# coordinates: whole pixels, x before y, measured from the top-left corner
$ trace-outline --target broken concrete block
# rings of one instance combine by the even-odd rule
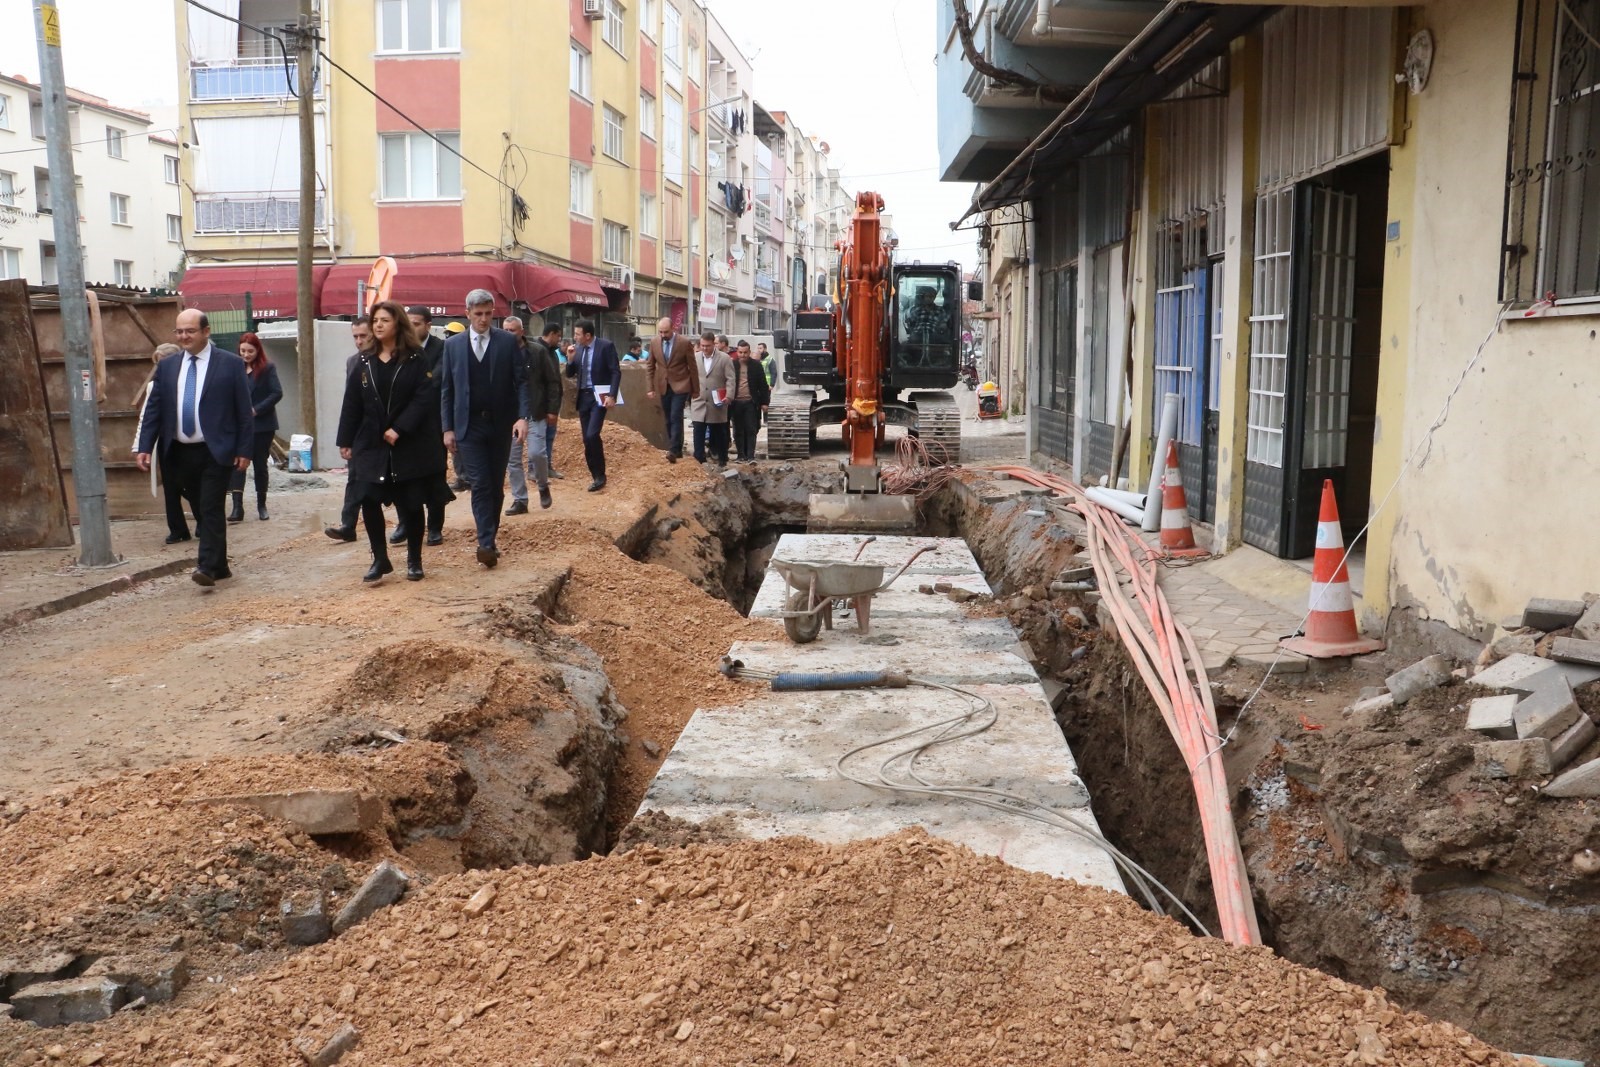
[[[1558,661],[1591,666],[1600,666],[1600,641],[1586,640],[1571,638],[1556,638],[1551,649],[1551,658]]]
[[[973,591],[960,587],[953,587],[946,594],[949,600],[956,603],[964,603],[975,599],[980,595]]]
[[[334,918],[333,927],[334,933],[342,933],[351,927],[363,921],[380,909],[396,902],[404,892],[409,882],[409,877],[389,860],[383,860]]]
[[[462,908],[463,913],[474,916],[480,915],[492,904],[497,895],[496,887],[491,884],[482,887],[469,898]]]
[[[1573,689],[1600,679],[1600,667],[1571,663],[1555,662],[1548,660],[1540,660],[1547,665],[1544,670],[1526,677],[1506,687],[1513,691],[1525,694],[1531,694],[1556,683],[1557,679],[1563,679]]]
[[[331,937],[332,927],[327,914],[324,894],[320,890],[301,898],[285,897],[280,904],[280,931],[287,944],[305,946],[321,943]]]
[[[1595,737],[1597,732],[1596,725],[1588,715],[1580,712],[1577,721],[1560,735],[1551,741],[1552,770],[1559,770],[1577,758],[1588,746]]]
[[[1586,605],[1582,600],[1566,600],[1543,598],[1534,598],[1528,602],[1522,616],[1522,626],[1547,632],[1574,626],[1585,613]]]
[[[1391,693],[1379,693],[1369,697],[1365,697],[1346,707],[1345,712],[1349,714],[1361,715],[1381,711],[1392,707],[1396,701]],[[1362,692],[1366,692],[1365,688]]]
[[[657,758],[660,754],[661,748],[659,744],[651,739],[646,738],[640,740],[640,747],[647,757],[652,758]]]
[[[1573,636],[1578,639],[1588,641],[1600,641],[1600,600],[1587,606],[1584,614],[1573,627]]]
[[[1549,741],[1543,737],[1517,740],[1479,742],[1472,745],[1475,769],[1478,777],[1490,779],[1523,778],[1547,775],[1551,772],[1551,753]]]
[[[1056,577],[1055,581],[1061,583],[1069,583],[1086,581],[1093,582],[1096,578],[1095,567],[1091,566],[1070,567],[1064,570]]]
[[[269,816],[294,823],[307,833],[315,835],[363,832],[376,827],[382,821],[383,805],[378,798],[350,789],[310,789],[282,792],[197,798],[188,802],[194,804],[239,806],[250,808]]]
[[[296,1050],[310,1067],[330,1067],[337,1062],[348,1052],[355,1047],[359,1040],[359,1030],[350,1023],[343,1023],[326,1042],[319,1043],[308,1037],[297,1038],[294,1044]]]
[[[1570,769],[1558,776],[1542,790],[1543,795],[1557,797],[1600,797],[1600,759],[1595,759]]]
[[[1551,684],[1542,687],[1521,700],[1515,709],[1514,716],[1519,740],[1539,737],[1553,740],[1575,723],[1581,713],[1570,686],[1564,678],[1558,678]]]
[[[84,977],[33,984],[13,994],[11,1000],[14,1017],[43,1026],[57,1026],[83,1022],[97,1022],[111,1017],[126,1001],[126,991],[120,983],[104,976],[92,978]]]
[[[65,977],[76,961],[76,956],[68,953],[49,953],[37,956],[0,959],[0,999],[9,999],[10,995],[20,989],[37,983],[51,981]]]
[[[1466,723],[1466,729],[1480,732],[1500,740],[1512,740],[1516,739],[1515,710],[1519,697],[1515,694],[1505,694],[1474,699],[1469,705]]]
[[[147,1003],[158,1003],[172,1000],[188,984],[189,976],[185,955],[181,953],[148,952],[104,957],[92,964],[84,973],[85,978],[107,978],[123,986],[129,999],[136,1000],[141,998]]]
[[[1489,649],[1492,659],[1497,661],[1513,655],[1536,655],[1538,635],[1532,632],[1505,634],[1493,641]]]
[[[1531,655],[1518,654],[1510,656],[1491,667],[1474,675],[1470,680],[1475,684],[1493,689],[1510,689],[1549,669],[1551,665],[1550,661]]]
[[[1059,712],[1065,701],[1068,691],[1065,685],[1052,679],[1043,678],[1040,682],[1046,700],[1050,705],[1052,712]]]
[[[1436,654],[1428,657],[1386,678],[1385,683],[1396,705],[1401,705],[1417,694],[1439,686],[1450,679],[1450,662],[1445,656]]]

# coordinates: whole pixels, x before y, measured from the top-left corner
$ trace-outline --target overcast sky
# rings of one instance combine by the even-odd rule
[[[772,0],[712,0],[712,10],[755,65],[755,97],[768,109],[787,111],[803,131],[830,143],[830,163],[841,170],[851,192],[873,189],[883,194],[901,244],[901,256],[934,261],[955,259],[972,268],[977,260],[972,233],[953,234],[947,227],[971,199],[971,185],[938,183],[935,90],[936,0],[808,0],[787,10]],[[177,71],[173,0],[60,0],[65,70],[69,84],[125,106],[161,112],[176,105]],[[38,66],[31,0],[0,0],[0,71],[37,80]],[[474,0],[463,0],[464,15],[470,21]]]

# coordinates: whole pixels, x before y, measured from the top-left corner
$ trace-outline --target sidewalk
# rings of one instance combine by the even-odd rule
[[[166,546],[167,526],[162,517],[112,522],[112,547],[123,560],[112,567],[88,569],[78,566],[79,546],[0,553],[0,633],[31,620],[69,610],[126,590],[142,582],[192,569],[196,561],[196,540]],[[253,489],[246,489],[246,521],[228,526],[229,554],[235,557],[269,548],[322,528],[336,517],[343,500],[344,480],[343,472],[293,476],[273,469],[267,503],[270,520],[262,523],[255,516]]]

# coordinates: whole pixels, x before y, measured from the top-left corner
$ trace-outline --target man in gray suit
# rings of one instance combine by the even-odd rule
[[[690,400],[690,416],[694,434],[694,454],[697,462],[705,463],[712,459],[720,466],[727,465],[730,441],[729,420],[729,391],[733,383],[733,366],[729,355],[717,347],[717,334],[708,330],[702,334],[696,359],[699,376],[699,394]]]
[[[494,296],[485,290],[475,289],[466,296],[466,311],[472,326],[447,340],[439,374],[444,447],[461,461],[471,488],[471,501],[478,543],[476,559],[487,568],[495,567],[500,554],[496,543],[512,441],[526,441],[528,421],[527,364],[512,334],[492,327]]]

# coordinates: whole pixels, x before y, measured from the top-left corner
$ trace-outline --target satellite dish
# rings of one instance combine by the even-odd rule
[[[1396,80],[1405,84],[1412,95],[1418,95],[1427,87],[1434,57],[1434,40],[1430,30],[1424,28],[1413,35],[1408,44],[1403,63],[1403,74],[1397,75]]]

